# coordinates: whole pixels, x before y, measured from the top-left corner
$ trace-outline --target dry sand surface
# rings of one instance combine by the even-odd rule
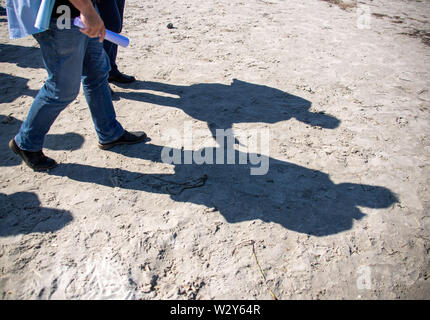
[[[45,140],[45,153],[59,161],[59,166],[47,173],[34,173],[8,149],[7,143],[17,132],[46,76],[36,41],[31,37],[9,41],[3,0],[0,21],[0,298],[10,299],[272,299],[272,294],[281,299],[430,299],[429,258],[430,242],[430,115],[430,1],[383,0],[352,2],[309,0],[249,0],[187,1],[127,0],[123,34],[131,38],[131,46],[119,50],[118,64],[123,72],[137,76],[138,82],[127,86],[113,86],[118,120],[129,130],[146,130],[151,140],[144,144],[99,151],[91,118],[82,93],[57,119]],[[262,154],[270,165],[266,175],[251,175],[251,164],[167,164],[160,159],[165,146],[182,155],[191,150],[223,151],[212,135],[216,129],[232,128],[236,139],[234,156]],[[252,132],[270,132],[269,148],[248,144]],[[191,146],[185,139],[184,128],[194,132]]]

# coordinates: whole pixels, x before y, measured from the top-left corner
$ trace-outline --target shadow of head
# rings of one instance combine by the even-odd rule
[[[79,181],[154,193],[169,194],[172,200],[179,202],[193,203],[216,209],[214,214],[221,214],[227,222],[234,223],[259,219],[263,221],[276,223],[289,230],[316,236],[326,236],[351,229],[354,221],[362,219],[365,215],[360,211],[359,206],[378,209],[387,208],[398,200],[390,190],[383,187],[358,184],[335,184],[326,173],[268,157],[264,161],[269,166],[263,175],[251,175],[252,167],[263,165],[256,162],[243,164],[217,164],[215,159],[211,164],[183,164],[187,150],[174,149],[179,155],[180,163],[174,163],[174,174],[148,174],[120,169],[101,168],[76,164],[61,164],[49,174],[67,177]],[[154,162],[165,162],[162,155],[164,147],[150,144],[142,146],[120,147],[111,150],[125,156],[150,160]],[[211,153],[215,157],[220,148],[205,148],[207,153]],[[236,160],[245,155],[240,152],[235,151]],[[119,181],[118,185],[114,185],[112,177]],[[261,155],[247,154],[255,159]],[[201,177],[208,177],[204,181]]]
[[[43,64],[38,47],[29,47],[17,45],[8,44],[0,43],[0,62],[4,62],[13,63],[22,68],[34,68],[36,69],[43,68]]]
[[[14,101],[18,98],[22,96],[28,96],[35,97],[39,91],[28,88],[28,79],[7,74],[0,72],[0,103],[10,103]]]
[[[20,234],[26,234],[42,232],[45,233],[59,230],[71,222],[74,219],[69,211],[50,208],[45,208],[40,206],[40,202],[36,194],[27,192],[20,192],[9,195],[0,193],[0,202],[2,203],[2,207],[0,210],[0,217],[1,221],[0,226],[0,236],[3,237],[12,236]]]
[[[121,97],[146,102],[179,108],[192,117],[199,120],[207,122],[209,127],[212,131],[216,129],[230,129],[233,124],[260,122],[272,124],[293,118],[310,125],[329,129],[333,129],[339,126],[340,121],[334,117],[323,113],[310,112],[311,102],[305,99],[275,88],[234,79],[230,85],[215,83],[203,83],[186,86],[173,85],[154,82],[138,82],[129,86],[130,88],[148,90],[170,94],[178,97],[164,96],[146,92],[124,92],[118,93]]]
[[[377,209],[387,208],[398,202],[398,197],[393,193],[389,190],[383,187],[374,186],[370,185],[356,184],[346,183],[342,183],[337,185],[338,190],[339,188],[339,193],[343,194],[346,200],[351,202],[358,206],[370,208]]]

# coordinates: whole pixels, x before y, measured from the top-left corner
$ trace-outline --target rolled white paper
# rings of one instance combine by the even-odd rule
[[[128,38],[106,29],[106,32],[105,39],[111,42],[121,46],[126,48],[129,44],[129,42],[130,42]],[[81,20],[79,16],[74,19],[74,25],[80,28],[85,28],[85,26]]]

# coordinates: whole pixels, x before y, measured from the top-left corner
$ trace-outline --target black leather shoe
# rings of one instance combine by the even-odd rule
[[[35,171],[45,171],[54,167],[57,165],[56,161],[52,159],[45,156],[42,151],[32,152],[23,150],[19,148],[14,139],[9,141],[9,147],[15,154],[19,155],[22,159],[29,167]]]
[[[105,150],[109,149],[117,145],[126,144],[128,145],[142,142],[146,140],[147,136],[145,132],[137,132],[131,133],[127,131],[125,131],[123,135],[118,139],[112,142],[104,144],[99,143],[98,145],[100,149]]]
[[[112,75],[109,75],[108,80],[108,82],[129,83],[133,82],[136,80],[135,77],[123,74],[120,72],[117,73]]]

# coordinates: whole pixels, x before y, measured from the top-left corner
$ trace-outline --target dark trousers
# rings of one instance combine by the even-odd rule
[[[122,31],[125,0],[102,0],[97,3],[98,8],[102,19],[105,25],[106,29],[110,30],[114,32],[119,33]],[[111,68],[110,75],[113,75],[119,72],[116,63],[116,59],[117,55],[118,47],[117,45],[105,40],[103,44],[105,50],[110,60],[110,64]]]

